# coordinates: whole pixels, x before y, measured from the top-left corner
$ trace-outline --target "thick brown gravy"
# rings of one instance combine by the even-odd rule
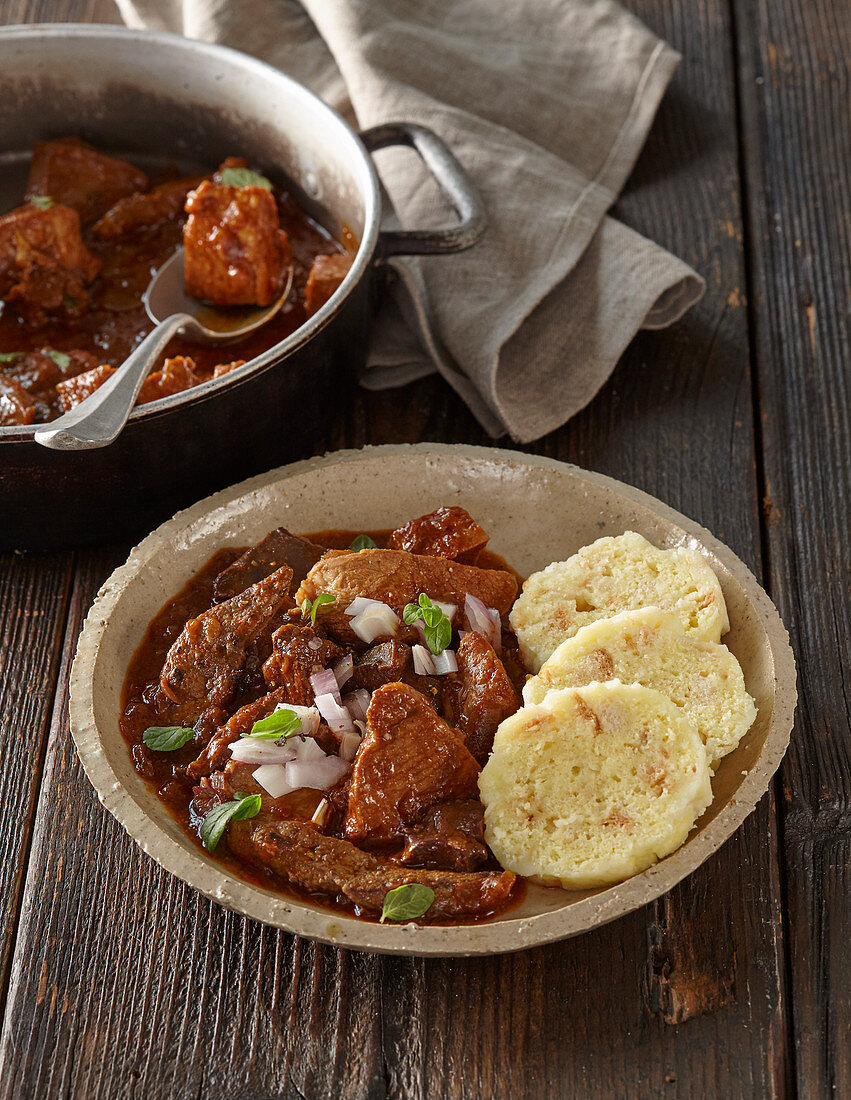
[[[213,584],[217,575],[243,553],[247,547],[220,549],[155,616],[130,661],[122,688],[120,729],[129,746],[134,765],[146,782],[157,792],[172,814],[206,858],[214,860],[242,879],[293,898],[372,922],[379,918],[359,912],[347,899],[332,900],[326,895],[308,894],[268,873],[247,866],[229,853],[223,842],[212,853],[203,848],[199,835],[201,821],[192,813],[191,790],[172,781],[175,770],[188,764],[199,754],[191,742],[185,748],[169,753],[151,754],[143,744],[143,733],[149,726],[160,724],[154,700],[165,656],[187,621],[208,608],[213,603]],[[331,549],[347,549],[358,534],[367,534],[380,546],[385,545],[391,529],[361,532],[336,529],[307,533],[303,537]],[[282,815],[309,820],[322,798],[322,791],[303,789],[278,800],[277,812]],[[525,883],[519,878],[506,905],[473,919],[444,920],[426,923],[455,924],[480,923],[519,905],[526,895]],[[478,562],[482,567],[507,569],[523,580],[499,555],[483,550]],[[264,693],[262,685],[250,686],[232,704],[232,711]],[[518,661],[512,669],[507,658],[506,666],[515,678],[524,676]]]

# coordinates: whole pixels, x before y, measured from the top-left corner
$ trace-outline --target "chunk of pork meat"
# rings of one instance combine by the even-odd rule
[[[93,393],[115,373],[115,368],[105,364],[95,367],[73,377],[68,378],[56,384],[56,390],[63,410],[67,411],[80,403]]]
[[[404,835],[405,826],[416,823],[435,803],[476,796],[479,766],[465,746],[461,737],[438,716],[428,699],[407,684],[386,684],[373,693],[367,712],[367,729],[353,766],[344,831],[347,838],[356,842],[384,843]]]
[[[388,548],[407,551],[411,553],[449,558],[464,563],[475,564],[480,552],[488,544],[489,536],[472,518],[466,510],[457,506],[439,508],[428,514],[413,520],[392,532],[387,543]]]
[[[75,349],[67,352],[70,362],[65,370],[61,369],[54,358],[47,353],[51,350],[46,348],[41,351],[33,351],[22,354],[3,367],[1,373],[16,380],[29,393],[35,395],[63,381],[68,376],[74,376],[97,366],[98,362],[95,356],[83,350]]]
[[[195,727],[197,732],[208,732],[223,719],[223,708],[231,699],[238,685],[249,647],[290,603],[289,590],[293,571],[285,566],[235,598],[213,607],[187,623],[167,654],[161,675],[159,701],[170,717]],[[169,701],[176,707],[168,708]]]
[[[305,309],[308,318],[318,311],[330,298],[340,285],[351,267],[352,257],[347,254],[317,255],[311,266],[305,288]]]
[[[35,142],[25,197],[48,196],[56,202],[73,208],[84,222],[98,218],[122,198],[147,189],[149,181],[144,173],[128,163],[100,152],[78,138],[69,137],[56,140]]]
[[[272,713],[280,703],[285,701],[285,690],[280,688],[240,708],[224,725],[219,728],[196,760],[189,764],[186,770],[189,777],[196,780],[222,769],[230,760],[229,746],[237,741],[244,735],[248,735],[256,722]]]
[[[292,534],[282,526],[272,531],[219,574],[214,583],[214,598],[218,602],[235,596],[283,565],[288,565],[293,570],[293,585],[299,585],[312,567],[323,555],[324,549],[316,544]]]
[[[279,227],[278,212],[274,196],[262,186],[236,187],[205,181],[188,195],[185,208],[189,216],[184,229],[185,265],[185,288],[189,295],[221,305],[271,305],[281,293],[293,259],[288,236]]]
[[[81,237],[79,214],[68,206],[56,205],[46,209],[28,205],[17,208],[0,219],[0,295],[33,324],[42,323],[49,314],[60,313],[75,316],[85,311],[89,300],[86,287],[94,279],[101,267],[101,261],[86,248]]]
[[[322,638],[310,627],[287,623],[277,630],[272,638],[273,652],[263,667],[263,675],[270,688],[283,688],[288,702],[298,705],[310,706],[314,704],[315,694],[309,680],[312,675],[332,666],[344,656],[344,650],[332,641]]]
[[[360,551],[330,550],[313,567],[298,589],[295,600],[300,606],[305,599],[313,600],[320,591],[336,596],[336,615],[342,618],[346,608],[358,595],[385,602],[401,617],[406,604],[416,601],[423,591],[432,599],[453,604],[459,609],[453,625],[467,626],[464,608],[466,594],[472,594],[504,616],[510,610],[517,593],[517,581],[506,571],[479,568],[439,557],[412,554],[401,550],[369,549]],[[338,637],[338,618],[329,616],[327,620],[329,632]]]
[[[374,646],[365,652],[354,666],[352,676],[347,687],[351,689],[365,689],[372,692],[386,683],[402,681],[412,667],[412,652],[410,646],[397,640],[393,639]]]
[[[231,823],[227,835],[228,845],[234,854],[309,892],[344,896],[360,908],[375,913],[381,912],[386,894],[401,885],[417,883],[431,887],[436,896],[427,914],[427,919],[486,914],[507,900],[516,879],[510,871],[490,873],[479,872],[465,873],[405,868],[397,864],[382,861],[345,840],[323,835],[314,825],[294,820],[273,820],[270,816],[259,815],[254,819]]]
[[[469,631],[464,634],[456,654],[458,665],[458,728],[464,736],[468,748],[481,764],[485,763],[493,746],[494,735],[499,724],[519,709],[520,703],[508,673],[490,644],[477,633]]]
[[[188,193],[199,186],[208,177],[197,175],[167,182],[154,187],[150,191],[133,194],[121,199],[105,213],[93,227],[93,234],[102,239],[116,239],[140,229],[148,229],[170,221],[175,221],[182,215]]]
[[[14,426],[29,425],[35,421],[35,405],[32,397],[19,382],[12,378],[0,373],[0,426]]]
[[[480,801],[468,800],[440,804],[428,813],[420,824],[407,830],[405,847],[399,859],[402,863],[410,866],[459,871],[471,871],[488,859],[488,852],[484,842],[484,808]]]

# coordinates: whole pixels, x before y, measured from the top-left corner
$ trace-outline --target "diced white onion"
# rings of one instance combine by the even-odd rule
[[[345,610],[345,614],[351,616],[355,616],[372,607],[386,607],[387,605],[377,600],[360,596],[355,598],[349,606]]]
[[[447,618],[451,622],[457,610],[457,606],[454,604],[448,603],[433,599],[432,603],[442,611]]]
[[[322,646],[322,641],[318,638],[311,638],[307,644],[309,649],[313,651],[319,650]]]
[[[326,755],[315,739],[311,738],[295,738],[295,754],[294,758],[299,762],[309,762],[322,760]]]
[[[328,817],[330,809],[330,804],[324,797],[319,803],[310,820],[320,828],[324,827]]]
[[[333,673],[339,688],[342,688],[351,676],[353,672],[353,658],[352,654],[346,654],[333,668]]]
[[[295,758],[296,753],[291,744],[277,745],[274,741],[253,737],[242,738],[230,745],[231,759],[242,763],[255,764],[283,764]]]
[[[436,674],[443,675],[457,671],[458,667],[455,653],[451,649],[446,649],[440,654],[432,656],[432,661]]]
[[[501,620],[497,610],[488,607],[478,598],[468,593],[465,597],[465,614],[470,628],[488,641],[498,654],[501,650]]]
[[[332,695],[339,703],[340,699],[339,685],[333,670],[323,669],[322,671],[312,674],[310,680],[314,693],[317,697],[327,694]]]
[[[295,789],[288,781],[286,769],[282,764],[270,764],[259,766],[252,774],[256,782],[273,798],[279,798]]]
[[[355,757],[362,740],[360,734],[356,733],[346,733],[342,735],[339,751],[339,757],[346,762],[351,763]]]
[[[316,705],[320,713],[333,732],[338,733],[349,732],[354,729],[349,711],[331,694],[316,695]]]
[[[367,709],[370,701],[370,694],[366,689],[360,688],[344,696],[343,702],[353,719],[358,720],[365,721]]]
[[[434,664],[434,659],[432,653],[424,646],[415,644],[412,648],[414,672],[419,675],[434,675],[436,671]]]
[[[350,624],[353,630],[361,640],[370,643],[382,635],[395,635],[400,621],[398,617],[388,605],[379,602],[377,606],[369,607],[358,614],[352,619]]]
[[[349,771],[349,764],[336,756],[328,756],[320,761],[292,761],[286,765],[286,779],[291,788],[298,789],[307,787],[326,791]]]

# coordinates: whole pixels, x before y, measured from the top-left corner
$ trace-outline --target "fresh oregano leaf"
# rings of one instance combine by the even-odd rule
[[[255,722],[250,731],[242,734],[243,737],[248,736],[270,739],[284,738],[301,730],[301,721],[294,711],[285,708],[274,711],[266,717]]]
[[[200,830],[202,842],[208,851],[214,850],[230,821],[236,821],[248,819],[257,815],[261,807],[261,797],[258,793],[252,795],[237,793],[236,798],[229,802],[220,804],[212,809],[206,816]]]
[[[167,752],[179,749],[186,745],[195,735],[194,729],[189,727],[175,726],[155,726],[146,728],[143,734],[143,742],[150,749],[160,752]]]
[[[259,187],[271,191],[273,186],[267,178],[256,172],[245,168],[226,168],[219,175],[219,180],[223,185],[237,187]]]
[[[376,543],[371,537],[365,534],[358,534],[349,546],[352,551],[359,551],[370,548],[376,548]]]
[[[385,896],[380,920],[382,924],[385,920],[400,921],[406,921],[416,919],[424,915],[434,902],[435,894],[433,888],[417,883],[411,883],[400,886],[389,891]]]

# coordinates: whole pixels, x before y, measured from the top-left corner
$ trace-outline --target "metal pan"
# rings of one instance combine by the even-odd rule
[[[227,155],[242,154],[274,180],[292,186],[309,212],[335,236],[348,225],[360,243],[351,270],[334,296],[296,332],[238,370],[190,390],[137,408],[120,438],[106,449],[78,452],[47,451],[33,441],[33,427],[0,428],[0,549],[65,546],[122,537],[148,529],[187,502],[237,479],[312,450],[323,426],[348,400],[367,352],[383,260],[392,255],[453,253],[472,246],[485,227],[481,202],[460,164],[437,136],[418,124],[398,122],[357,134],[341,117],[301,85],[274,68],[235,51],[171,35],[100,26],[63,24],[8,28],[0,31],[0,131],[3,135],[2,178],[16,181],[14,193],[0,195],[6,209],[20,201],[22,169],[36,140],[72,134],[141,163],[154,159],[213,166]],[[380,231],[381,197],[371,152],[397,143],[415,148],[460,217],[450,228]]]

